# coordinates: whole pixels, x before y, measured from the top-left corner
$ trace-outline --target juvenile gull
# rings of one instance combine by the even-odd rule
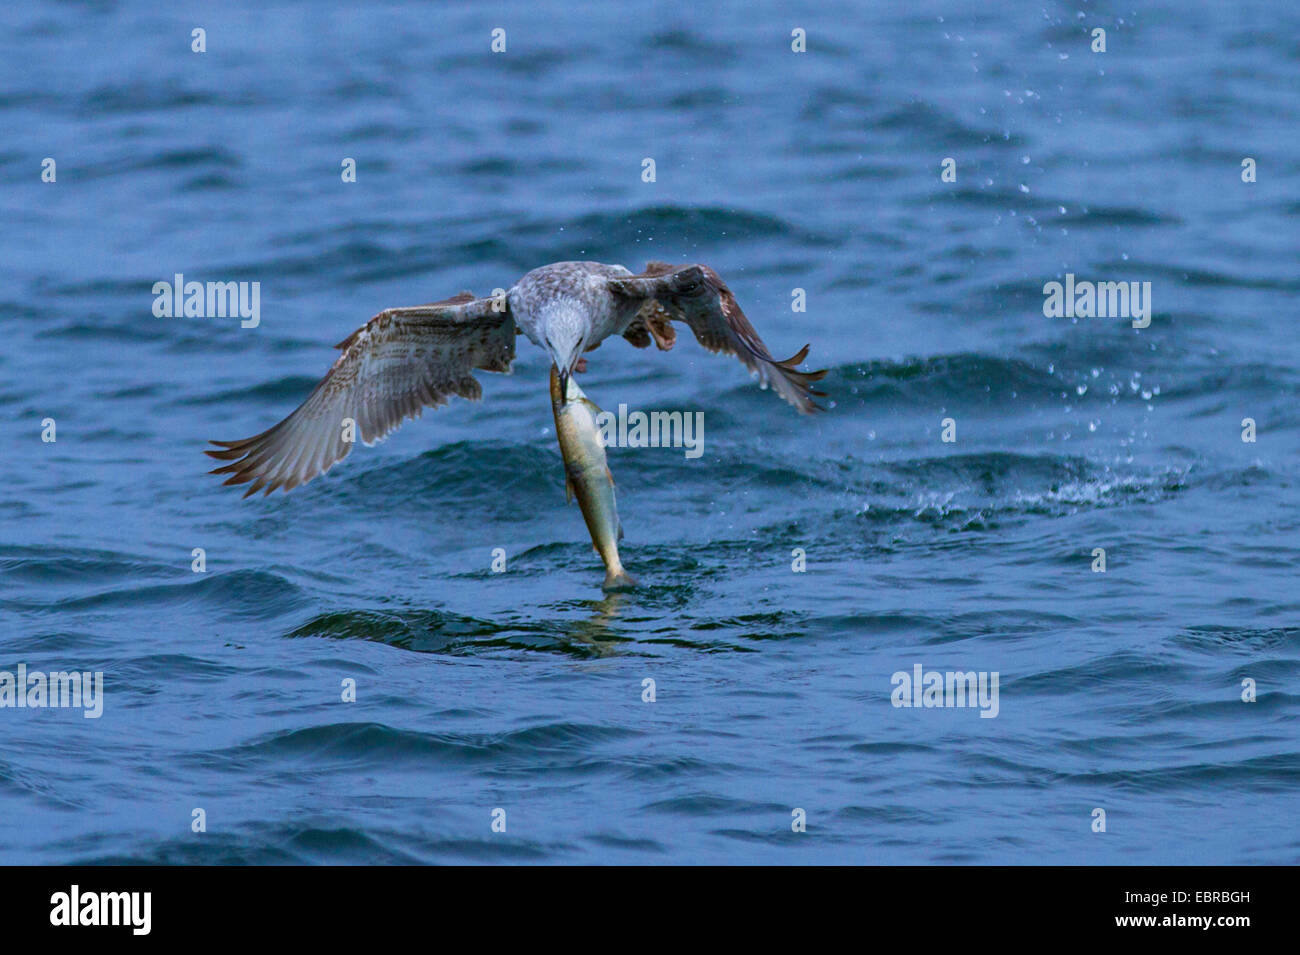
[[[652,263],[635,275],[623,266],[588,262],[559,262],[532,270],[500,298],[477,298],[469,292],[429,305],[386,309],[337,345],[342,354],[300,407],[270,429],[244,440],[211,442],[220,448],[205,453],[230,463],[211,472],[228,475],[225,484],[251,483],[245,498],[258,490],[293,489],[317,476],[348,455],[357,436],[368,446],[384,438],[406,419],[446,403],[452,395],[478,401],[482,390],[472,371],[508,372],[515,357],[515,336],[521,333],[549,353],[560,376],[561,393],[567,393],[568,376],[586,366],[582,355],[612,335],[621,335],[638,348],[653,342],[665,352],[676,342],[672,321],[684,322],[708,351],[733,355],[802,414],[821,409],[812,399],[824,395],[811,387],[827,373],[795,370],[808,354],[808,344],[786,361],[775,360],[719,276],[708,265]]]

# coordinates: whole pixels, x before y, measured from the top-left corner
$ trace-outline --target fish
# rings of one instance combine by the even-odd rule
[[[580,389],[572,375],[565,375],[565,393],[561,389],[560,375],[552,365],[550,380],[550,391],[557,436],[566,472],[566,502],[576,497],[595,548],[604,563],[606,574],[602,589],[606,591],[628,590],[637,586],[637,582],[621,564],[617,543],[624,535],[617,511],[615,487],[596,419],[603,412]]]

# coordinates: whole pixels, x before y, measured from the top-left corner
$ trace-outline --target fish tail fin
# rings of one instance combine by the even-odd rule
[[[638,585],[638,581],[623,568],[619,567],[608,571],[602,587],[604,591],[619,591],[635,589]]]

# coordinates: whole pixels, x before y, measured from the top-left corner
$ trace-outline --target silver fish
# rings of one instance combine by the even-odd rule
[[[602,588],[607,591],[629,589],[636,586],[636,581],[622,566],[618,551],[618,542],[623,534],[617,510],[614,483],[597,423],[601,411],[581,390],[572,376],[566,376],[567,393],[562,396],[560,378],[554,366],[551,370],[550,389],[557,435],[566,472],[566,501],[576,496],[596,550],[602,558],[607,572]]]

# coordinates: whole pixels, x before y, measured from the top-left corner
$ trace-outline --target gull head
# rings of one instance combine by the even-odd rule
[[[579,309],[567,304],[552,311],[546,323],[546,345],[559,375],[561,394],[566,401],[568,397],[568,380],[584,349],[590,323]]]

